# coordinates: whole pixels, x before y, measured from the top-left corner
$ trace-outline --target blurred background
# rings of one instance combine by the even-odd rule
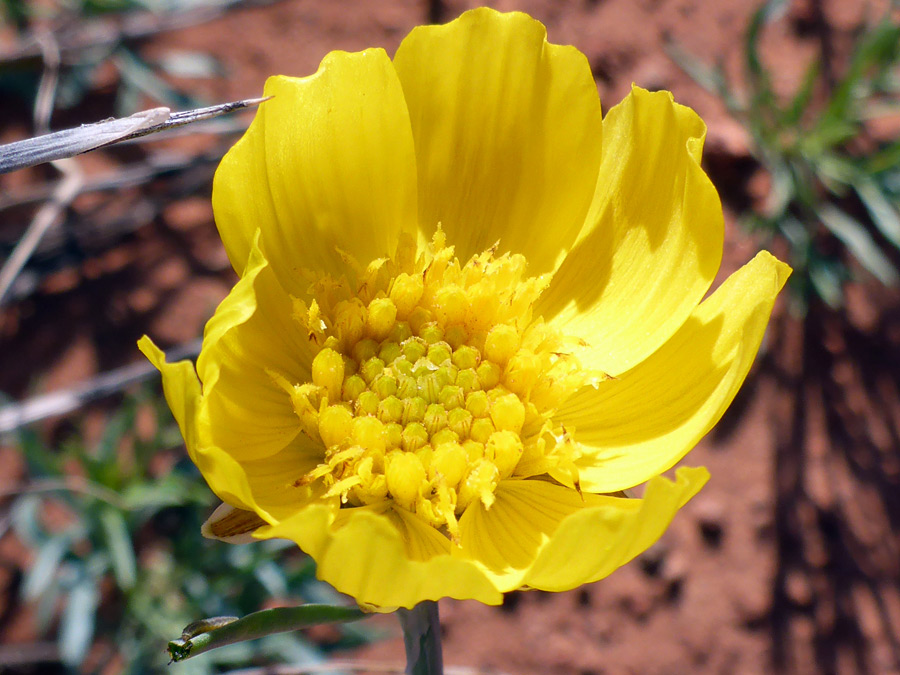
[[[748,382],[723,421],[686,461],[708,466],[713,478],[654,548],[604,581],[569,593],[513,592],[501,608],[442,601],[445,662],[483,672],[601,675],[624,673],[900,673],[900,106],[900,11],[895,3],[841,0],[521,0],[486,4],[527,11],[546,24],[551,42],[573,44],[588,56],[605,110],[623,98],[632,84],[667,90],[706,119],[709,129],[703,163],[724,200],[727,231],[721,280],[765,246],[796,268]],[[0,673],[156,673],[166,668],[165,643],[195,619],[305,601],[337,601],[334,592],[314,579],[314,564],[291,546],[277,542],[237,547],[200,540],[199,527],[212,508],[213,498],[185,456],[180,435],[134,342],[145,332],[172,353],[195,354],[204,323],[235,280],[213,225],[209,188],[216,163],[253,116],[245,113],[0,177],[0,375]],[[259,95],[268,74],[310,75],[328,50],[381,46],[391,53],[414,25],[449,20],[476,3],[447,0],[255,0],[2,0],[0,9],[0,143],[161,105],[180,110]],[[265,664],[296,664],[278,673],[314,672],[331,658],[403,667],[399,629],[390,620],[316,629],[227,648],[172,667],[170,673],[263,672]]]

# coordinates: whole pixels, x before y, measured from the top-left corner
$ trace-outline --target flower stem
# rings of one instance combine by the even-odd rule
[[[410,610],[400,608],[397,612],[404,634],[404,638],[407,660],[406,675],[443,675],[441,640],[438,606],[437,602],[431,601],[423,601]]]

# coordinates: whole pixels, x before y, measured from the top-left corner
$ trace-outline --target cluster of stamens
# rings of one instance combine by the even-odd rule
[[[289,393],[304,432],[324,445],[324,458],[317,468],[296,480],[297,486],[322,481],[326,497],[339,496],[344,505],[360,506],[389,500],[456,538],[458,516],[476,499],[489,507],[500,479],[549,473],[566,483],[578,485],[571,444],[566,443],[564,430],[554,429],[548,420],[555,404],[587,380],[572,352],[577,346],[540,321],[532,321],[531,306],[548,282],[542,278],[523,279],[525,260],[521,255],[494,256],[493,249],[473,258],[462,267],[438,230],[431,254],[414,261],[407,248],[392,259],[376,261],[360,273],[354,289],[346,279],[316,278],[311,306],[298,302],[297,316],[320,349],[312,362],[311,383],[291,384],[276,376]]]

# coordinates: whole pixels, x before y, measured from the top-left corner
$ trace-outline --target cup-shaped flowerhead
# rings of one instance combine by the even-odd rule
[[[404,40],[392,62],[382,50],[328,54],[316,75],[301,79],[271,77],[252,127],[223,160],[215,176],[213,202],[217,225],[239,281],[208,323],[198,361],[169,364],[146,337],[140,346],[163,373],[164,389],[192,457],[224,505],[207,522],[204,533],[230,541],[290,538],[317,561],[319,576],[366,605],[389,608],[447,596],[499,603],[504,592],[523,587],[560,591],[602,578],[650,546],[708,478],[705,469],[680,468],[672,481],[663,477],[721,417],[749,370],[788,268],[764,251],[705,298],[720,265],[723,235],[721,204],[699,161],[706,127],[667,93],[635,89],[603,119],[588,62],[575,48],[548,44],[543,26],[524,14],[477,9],[446,25],[417,28]],[[644,485],[641,499],[624,498],[622,490]]]

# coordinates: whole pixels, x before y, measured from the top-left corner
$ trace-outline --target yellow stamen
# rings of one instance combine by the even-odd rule
[[[353,261],[356,287],[345,279],[311,278],[314,299],[307,304],[297,299],[293,315],[320,350],[313,359],[311,383],[292,383],[276,372],[271,375],[288,395],[304,432],[325,448],[320,465],[294,481],[297,486],[320,481],[326,496],[338,496],[348,508],[391,500],[395,508],[407,509],[455,541],[458,536],[458,517],[475,502],[490,508],[499,481],[513,477],[545,474],[547,479],[578,487],[578,448],[569,442],[564,430],[551,428],[553,406],[591,379],[574,355],[585,343],[557,333],[539,318],[532,320],[531,307],[548,283],[547,278],[525,278],[525,258],[517,255],[496,256],[493,248],[461,265],[439,228],[429,252],[416,255],[414,243],[404,240],[393,259],[378,259],[365,267]]]

